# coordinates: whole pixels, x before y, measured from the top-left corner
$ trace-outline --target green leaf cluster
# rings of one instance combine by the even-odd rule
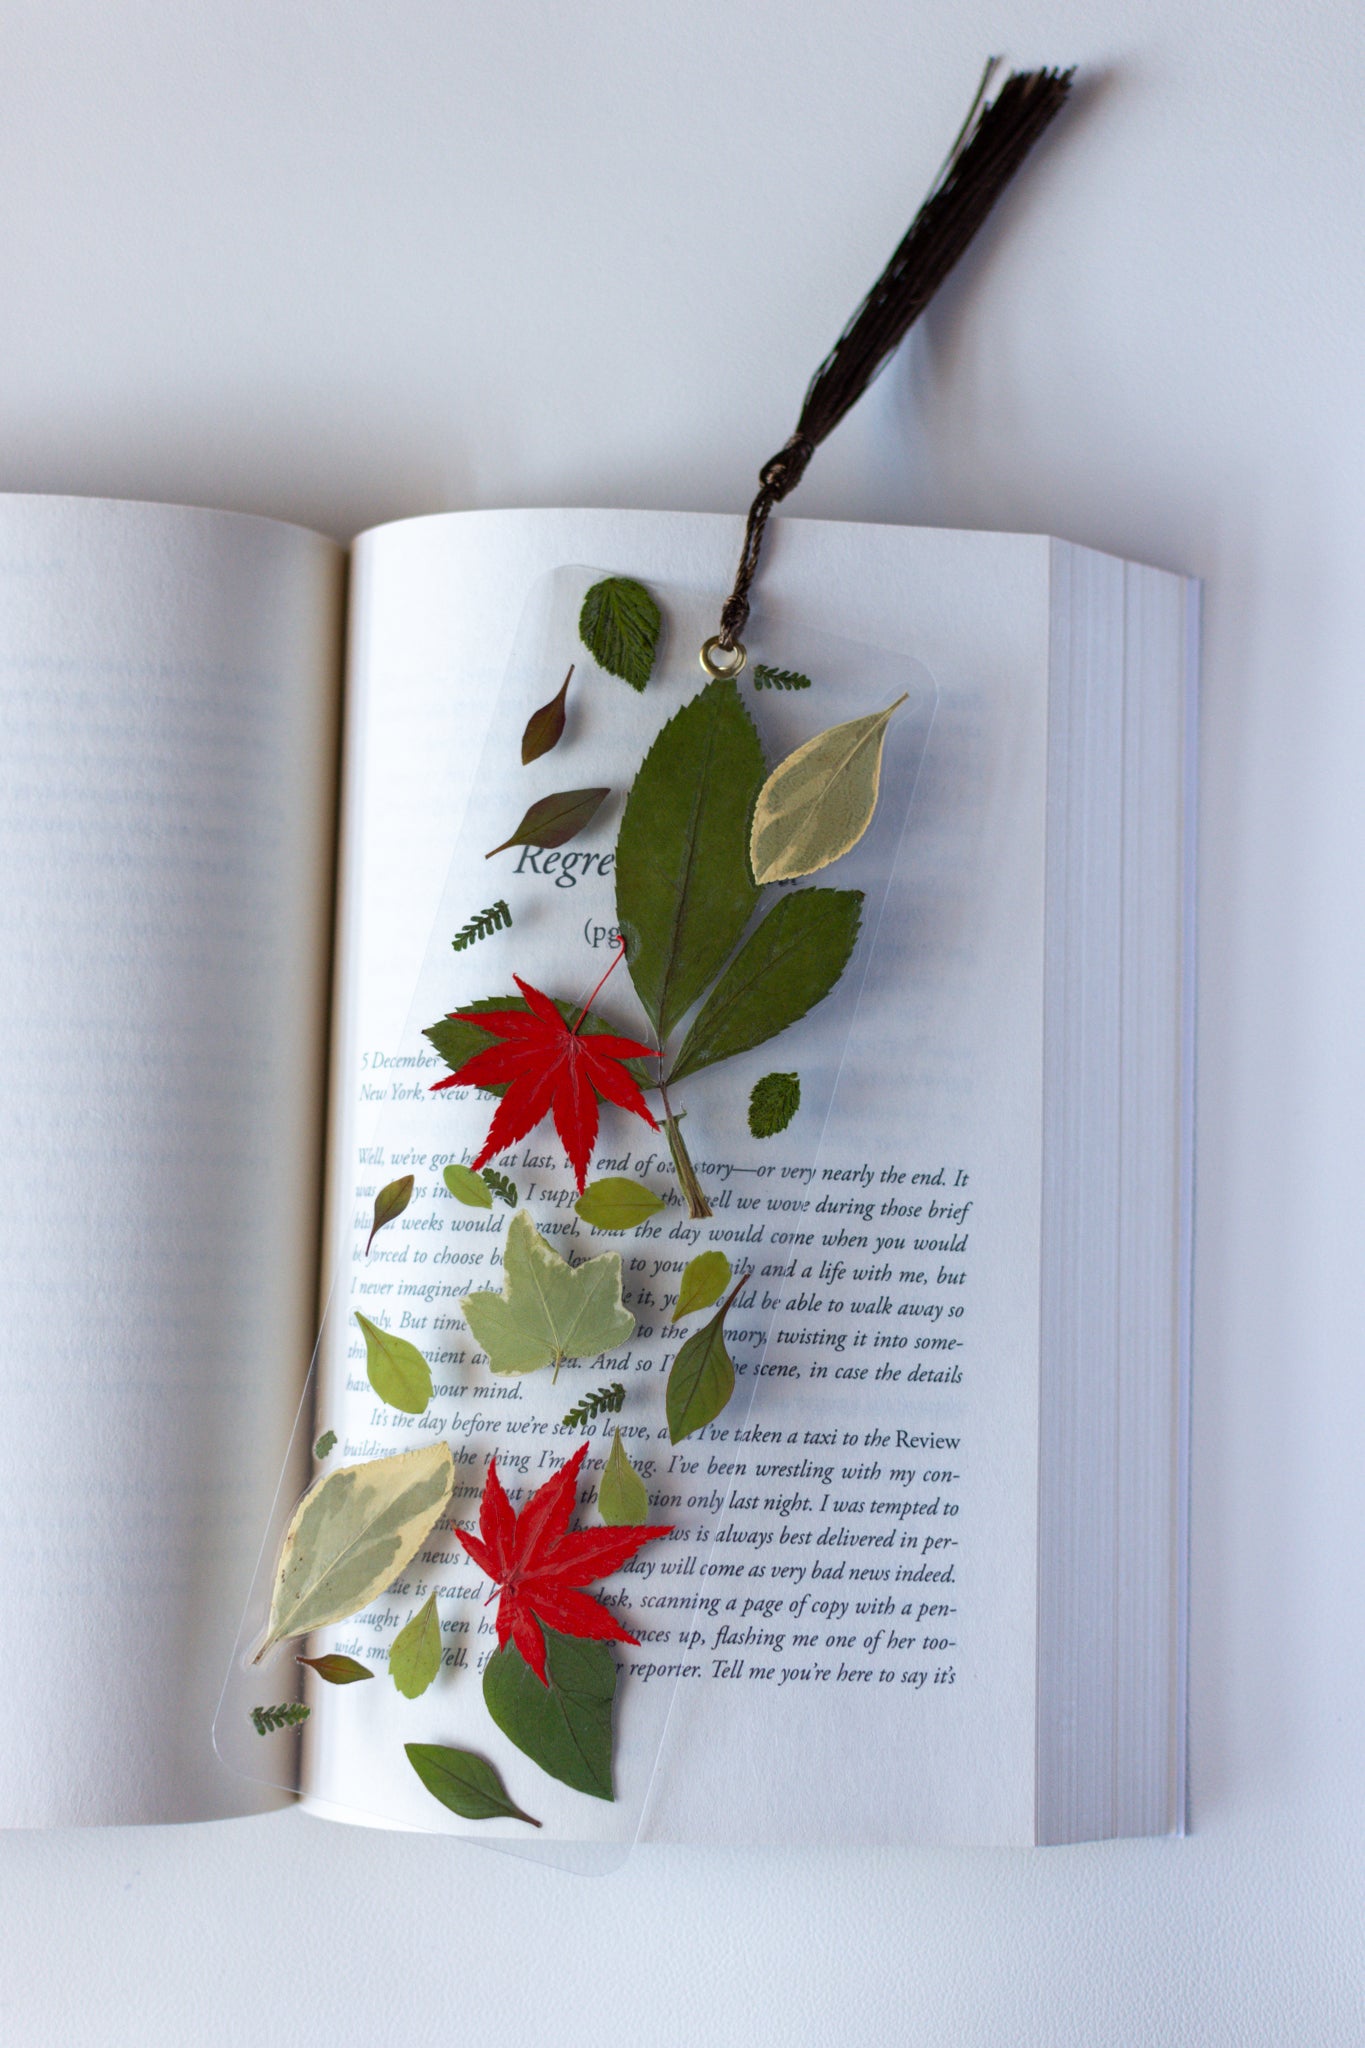
[[[256,1706],[249,1710],[249,1716],[258,1735],[262,1736],[280,1729],[299,1725],[309,1717],[310,1708],[301,1702],[266,1707]]]
[[[627,1392],[623,1383],[615,1382],[601,1387],[586,1396],[566,1413],[560,1426],[566,1429],[579,1429],[601,1414],[619,1413],[624,1405]]]
[[[513,918],[508,905],[504,900],[499,899],[496,903],[474,914],[470,919],[453,937],[451,943],[453,951],[461,952],[498,931],[512,926]]]
[[[615,1662],[605,1643],[560,1634],[546,1626],[544,1633],[548,1684],[542,1684],[510,1641],[489,1658],[483,1674],[484,1701],[494,1722],[510,1740],[548,1774],[582,1793],[608,1801],[614,1799],[612,1764],[612,1716],[617,1673]]]
[[[773,1072],[762,1076],[752,1089],[748,1109],[748,1123],[751,1134],[760,1139],[778,1134],[790,1124],[800,1107],[801,1093],[799,1075],[794,1072]]]
[[[658,605],[645,586],[629,578],[614,576],[595,583],[586,593],[580,610],[579,631],[581,640],[600,667],[643,692],[652,673],[662,621]]]

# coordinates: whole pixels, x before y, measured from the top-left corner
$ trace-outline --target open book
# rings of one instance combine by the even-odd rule
[[[896,696],[877,822],[848,869],[865,902],[843,982],[763,1052],[695,1077],[687,1102],[689,1150],[713,1216],[692,1221],[659,1136],[608,1105],[593,1171],[635,1175],[667,1204],[634,1231],[605,1237],[581,1221],[548,1123],[500,1157],[524,1213],[571,1262],[618,1250],[636,1338],[622,1353],[496,1385],[460,1307],[470,1287],[498,1288],[510,1207],[463,1211],[442,1185],[442,1164],[475,1156],[492,1102],[475,1088],[432,1089],[448,1070],[422,1027],[521,978],[582,1004],[612,957],[620,796],[655,731],[706,684],[695,663],[734,565],[737,519],[592,510],[449,514],[374,530],[344,550],[270,520],[127,502],[0,499],[0,716],[3,720],[4,1370],[0,1566],[13,1660],[0,1696],[0,1823],[183,1820],[259,1810],[279,1793],[225,1768],[209,1738],[220,1694],[261,1756],[298,1755],[299,1789],[318,1813],[478,1833],[517,1825],[458,1821],[406,1769],[407,1742],[477,1747],[555,1837],[613,1840],[612,1806],[544,1778],[480,1712],[478,1672],[494,1642],[479,1578],[450,1531],[475,1528],[490,1446],[521,1499],[585,1440],[581,1526],[615,1426],[673,1531],[611,1580],[612,1611],[640,1645],[618,1650],[617,1797],[646,1840],[1051,1842],[1179,1829],[1184,1817],[1184,1484],[1190,1145],[1190,792],[1197,605],[1190,582],[1043,537],[775,521],[751,636],[764,662],[812,676],[802,693],[737,684],[772,764],[819,729]],[[436,1384],[423,1424],[456,1447],[459,1479],[446,1521],[392,1590],[320,1643],[373,1665],[376,1684],[308,1687],[305,1735],[255,1736],[243,1703],[296,1697],[293,1654],[253,1677],[233,1641],[325,1431],[334,1468],[419,1442],[368,1381],[355,1310],[421,1347]],[[747,1280],[729,1327],[737,1397],[710,1425],[676,1443],[665,1426],[662,1377],[688,1328],[668,1322],[685,1261],[713,1244]],[[608,574],[640,579],[664,606],[662,657],[643,693],[599,669],[572,633],[584,589]],[[516,845],[486,861],[535,796],[598,781],[615,793],[563,855]],[[384,1666],[395,1631],[435,1591],[444,1664],[419,1700],[401,1697]],[[574,661],[571,746],[523,768],[520,731]],[[769,1067],[800,1074],[804,1109],[776,1136],[752,1136],[745,1104]],[[625,1407],[565,1432],[563,1412],[603,1380],[625,1384]],[[379,1187],[411,1171],[411,1204],[364,1252]],[[512,922],[452,955],[455,926],[501,901]],[[624,975],[600,999],[613,1029],[640,1035]]]

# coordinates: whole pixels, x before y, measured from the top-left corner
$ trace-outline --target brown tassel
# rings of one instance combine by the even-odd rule
[[[797,486],[816,448],[864,392],[955,265],[1033,145],[1060,110],[1069,93],[1073,70],[1012,73],[993,102],[985,98],[999,59],[990,60],[963,129],[933,187],[886,268],[811,381],[794,434],[760,472],[760,489],[749,512],[735,587],[723,607],[715,646],[730,654],[749,617],[749,596],[770,511]]]

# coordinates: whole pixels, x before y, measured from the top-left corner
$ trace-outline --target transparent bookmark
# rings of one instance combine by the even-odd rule
[[[778,1265],[824,1148],[837,1079],[857,1040],[859,1013],[936,706],[935,684],[919,661],[774,616],[742,675],[709,683],[696,661],[715,609],[715,592],[652,582],[665,623],[651,679],[641,692],[596,666],[577,638],[583,594],[609,572],[574,565],[537,583],[520,622],[463,818],[454,822],[448,877],[381,1089],[369,1078],[355,1158],[339,1162],[331,1289],[301,1407],[213,1731],[219,1756],[240,1775],[298,1793],[318,1812],[367,1824],[466,1835],[580,1872],[614,1868],[639,1834],[675,1694],[712,1682],[686,1598],[716,1533],[705,1489],[678,1482],[666,1400],[670,1372],[685,1342],[718,1308],[672,1320],[684,1268],[702,1251],[724,1255],[736,1293],[725,1322],[726,1344],[740,1371],[734,1416],[747,1412],[787,1284],[759,1272]],[[479,1087],[435,1088],[451,1071],[425,1032],[474,1004],[517,1000],[518,979],[557,1002],[573,1025],[592,996],[592,1019],[637,1042],[653,1043],[625,961],[592,993],[619,955],[615,863],[623,804],[644,758],[674,717],[706,687],[736,692],[771,768],[822,730],[899,705],[886,727],[879,800],[866,834],[828,869],[763,890],[744,942],[786,897],[810,886],[860,894],[852,953],[829,993],[774,1036],[667,1082],[674,1138],[606,1099],[587,1181],[633,1181],[660,1205],[624,1230],[578,1196],[575,1177],[550,1116],[472,1176],[499,1099]],[[636,1641],[550,1661],[550,1685],[532,1694],[497,1644],[498,1589],[458,1538],[477,1535],[492,1459],[514,1511],[584,1446],[572,1528],[599,1529],[598,1492],[616,1436],[650,1498],[647,1521],[673,1529],[582,1590]],[[619,1259],[621,1342],[535,1370],[493,1370],[463,1311],[465,1296],[513,1289],[503,1256],[514,1220],[571,1269]],[[314,1519],[325,1487],[338,1496],[346,1555],[331,1576],[365,1604],[305,1636],[287,1635],[257,1660],[280,1602],[280,1551],[310,1476]],[[504,844],[531,803],[555,793],[609,790],[585,827],[558,845]],[[572,662],[563,738],[526,768],[519,757],[527,722],[554,698]],[[411,1195],[372,1235],[377,1197],[412,1175]],[[635,1064],[657,1124],[664,1125],[658,1065]],[[800,1094],[789,1121],[766,1136],[754,1089],[768,1077],[769,1123]],[[388,1511],[397,1565],[388,1578],[380,1556]],[[698,1009],[669,1035],[673,1065]],[[424,1493],[450,1484],[433,1520]]]

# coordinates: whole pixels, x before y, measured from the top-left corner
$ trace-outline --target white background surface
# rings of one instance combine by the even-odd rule
[[[731,1855],[643,1852],[614,1880],[575,1882],[454,1844],[354,1833],[283,1814],[252,1823],[0,1838],[0,2036],[24,2044],[461,2041],[694,2043],[1355,2044],[1362,2038],[1362,1425],[1360,1208],[1365,704],[1362,69],[1357,14],[1344,0],[1080,2],[675,0],[477,8],[465,0],[10,1],[0,33],[0,487],[176,498],[298,517],[344,534],[383,517],[447,506],[575,502],[741,509],[757,465],[789,431],[807,377],[902,230],[969,99],[983,52],[1084,65],[1086,89],[893,369],[817,458],[796,502],[805,513],[1043,529],[1207,577],[1193,1591],[1192,1840],[1025,1854]]]

